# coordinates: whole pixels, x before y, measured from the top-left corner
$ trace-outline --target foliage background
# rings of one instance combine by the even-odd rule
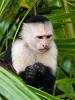
[[[38,14],[44,15],[45,16],[51,20],[53,24],[54,28],[54,33],[55,41],[57,45],[59,51],[58,60],[58,70],[55,84],[54,88],[54,92],[53,95],[55,94],[56,86],[65,93],[61,95],[57,95],[56,97],[60,99],[62,98],[69,97],[65,100],[74,100],[75,98],[75,0],[0,0],[0,57],[3,57],[6,50],[7,49],[9,44],[14,41],[17,34],[19,30],[23,20],[25,19],[25,21],[29,19],[30,17],[34,15],[33,7],[36,2],[37,2],[37,10]],[[0,69],[0,71],[2,74],[3,72]],[[33,90],[32,88],[31,90]]]

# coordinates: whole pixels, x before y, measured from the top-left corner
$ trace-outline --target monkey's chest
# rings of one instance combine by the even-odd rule
[[[31,54],[29,51],[27,58],[26,58],[29,65],[33,65],[35,63],[39,63],[37,62],[44,64],[45,65],[49,65],[50,61],[49,58],[50,58],[49,54],[45,53],[47,54],[36,53],[32,52]]]

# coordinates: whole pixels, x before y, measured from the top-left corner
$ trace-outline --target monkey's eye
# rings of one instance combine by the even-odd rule
[[[43,36],[37,36],[38,39],[43,39]]]
[[[48,35],[47,38],[53,37],[52,36],[52,35]]]

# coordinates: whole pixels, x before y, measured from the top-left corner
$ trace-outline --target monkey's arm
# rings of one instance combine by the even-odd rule
[[[13,73],[17,75],[16,71],[12,66],[10,62],[3,58],[0,58],[0,67],[2,67],[8,71]]]
[[[25,45],[25,43],[23,42],[24,41],[19,39],[15,41],[13,45],[11,50],[12,54],[11,53],[12,60],[12,64],[18,75],[22,70],[23,72],[28,65],[27,56]]]

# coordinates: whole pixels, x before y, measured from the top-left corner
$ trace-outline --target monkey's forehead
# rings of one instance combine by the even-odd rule
[[[50,32],[52,29],[50,25],[49,24],[45,24],[39,23],[37,24],[36,22],[36,24],[31,26],[32,31],[37,32],[39,36],[40,33],[41,35],[44,34],[50,34]]]
[[[32,32],[34,34],[35,33],[37,35],[41,34],[42,35],[48,34],[52,34],[53,29],[52,26],[51,22],[47,22],[43,23],[39,22],[41,23],[23,23],[23,28],[21,29],[25,29],[24,30]]]

